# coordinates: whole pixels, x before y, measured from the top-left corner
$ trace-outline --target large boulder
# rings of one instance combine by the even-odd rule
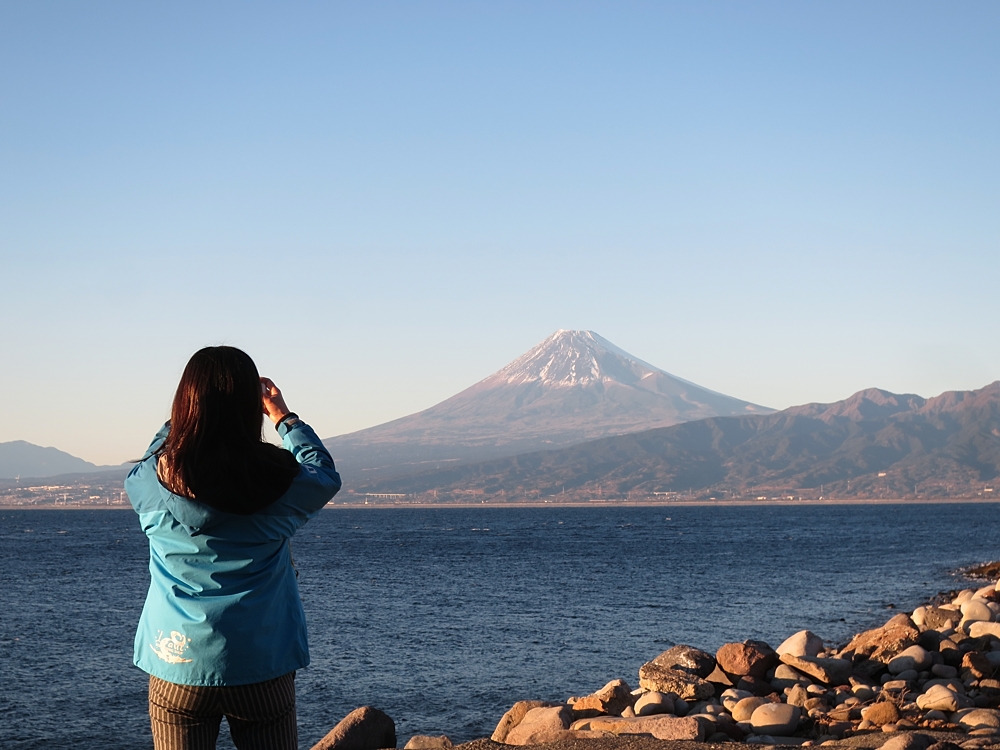
[[[549,707],[556,705],[549,702],[533,700],[531,701],[521,701],[517,702],[503,715],[498,724],[491,737],[494,742],[504,743],[510,731],[520,723],[528,712],[534,708]]]
[[[841,651],[842,656],[851,658],[855,661],[868,660],[885,664],[902,651],[916,643],[920,634],[918,629],[908,615],[900,614],[890,619],[884,626],[857,634]]]
[[[716,666],[715,658],[708,653],[687,645],[675,645],[652,660],[653,663],[666,668],[692,673],[703,679],[707,678],[714,670]]]
[[[397,744],[394,722],[387,714],[369,705],[354,710],[341,721],[323,738],[313,746],[312,750],[379,750],[385,748],[395,748]]]
[[[776,649],[776,653],[780,656],[785,654],[789,654],[800,657],[805,656],[815,657],[822,651],[824,644],[821,638],[808,630],[803,630],[794,634],[788,638]]]
[[[663,667],[653,662],[648,662],[640,667],[639,671],[640,685],[643,689],[665,693],[674,693],[683,700],[696,701],[706,700],[714,696],[715,690],[714,685],[689,672]]]
[[[728,643],[723,645],[716,654],[715,659],[721,669],[728,675],[736,677],[747,676],[758,678],[764,678],[769,670],[778,664],[778,656],[767,644],[760,641],[749,640],[741,643]]]
[[[577,699],[572,705],[574,713],[589,711],[595,711],[599,714],[621,715],[623,710],[635,703],[636,697],[631,694],[631,687],[623,680],[617,679],[611,681],[598,691],[590,695]]]
[[[542,737],[549,737],[555,732],[561,732],[569,728],[571,717],[571,712],[568,706],[555,706],[551,707],[540,707],[529,710],[518,724],[510,730],[504,742],[510,745],[522,745],[539,744],[543,741]]]

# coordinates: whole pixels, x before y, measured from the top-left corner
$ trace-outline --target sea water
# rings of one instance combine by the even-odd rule
[[[794,631],[808,627],[829,642],[839,642],[943,590],[964,585],[952,575],[957,568],[1000,557],[1000,506],[989,504],[911,505],[521,508],[325,510],[298,533],[292,544],[309,627],[312,665],[297,675],[300,745],[307,749],[352,708],[373,704],[394,718],[401,744],[412,734],[446,734],[456,742],[489,735],[503,712],[521,698],[558,700],[591,692],[619,676],[636,688],[638,667],[676,642],[713,651],[728,640],[761,639],[775,646]],[[97,745],[107,750],[152,747],[146,709],[146,675],[131,665],[133,635],[148,583],[148,550],[134,514],[129,510],[0,511],[0,746],[6,750]],[[232,748],[224,725],[218,747]]]

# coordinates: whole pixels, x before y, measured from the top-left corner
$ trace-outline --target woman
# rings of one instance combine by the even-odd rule
[[[239,349],[223,346],[199,350],[187,364],[174,397],[170,420],[157,434],[147,452],[130,473],[124,485],[150,543],[150,586],[136,635],[134,663],[149,674],[149,710],[156,750],[214,748],[223,714],[227,717],[234,744],[241,750],[297,748],[294,671],[309,664],[305,622],[288,543],[297,529],[320,511],[342,486],[332,458],[312,429],[287,409],[280,390],[268,378],[260,378],[252,359]],[[284,448],[264,442],[261,435],[262,410],[276,426]]]

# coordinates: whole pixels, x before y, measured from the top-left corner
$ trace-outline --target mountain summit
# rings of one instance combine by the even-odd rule
[[[592,331],[560,330],[489,377],[427,410],[377,426],[323,441],[347,472],[363,470],[365,476],[397,476],[451,462],[496,458],[534,450],[567,446],[596,438],[662,427],[707,417],[772,413],[769,409],[717,393],[670,374],[631,355]]]

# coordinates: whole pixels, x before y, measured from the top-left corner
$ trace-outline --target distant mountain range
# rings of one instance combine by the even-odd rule
[[[499,460],[471,463],[392,480],[368,482],[353,488],[358,493],[432,493],[441,499],[483,495],[525,500],[566,493],[581,499],[671,493],[718,498],[781,494],[855,496],[951,496],[1000,492],[1000,385],[1000,380],[977,391],[948,392],[932,399],[868,389],[834,404],[806,404],[768,415],[712,418],[586,442],[562,449],[532,452]]]
[[[560,330],[494,374],[431,408],[375,427],[323,440],[350,481],[398,476],[457,463],[503,457],[541,449],[567,446],[593,439],[678,424],[707,417],[772,413],[771,409],[720,394],[670,374],[631,355],[592,331]]]
[[[122,467],[108,466],[99,466],[52,447],[43,447],[21,440],[9,442],[0,443],[0,479],[12,479],[19,476],[37,478],[68,474],[83,474],[110,471]]]

